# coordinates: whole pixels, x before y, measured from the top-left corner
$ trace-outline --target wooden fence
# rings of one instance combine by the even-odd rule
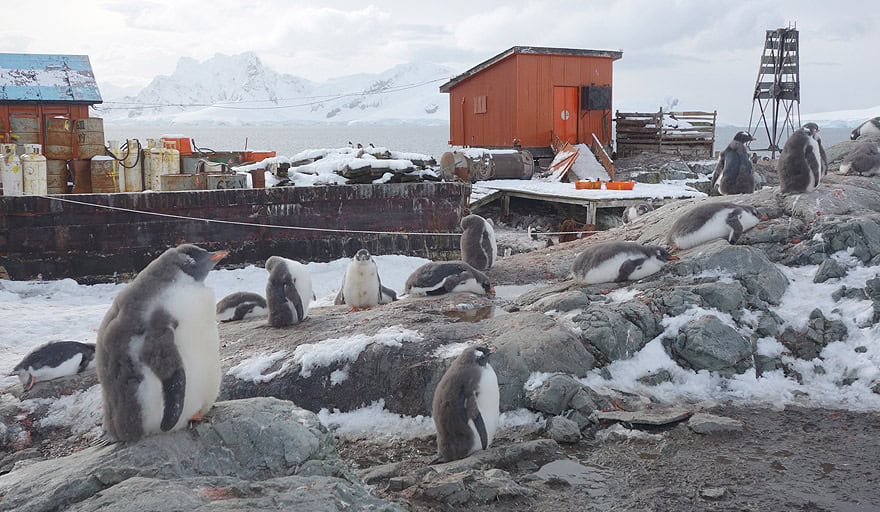
[[[616,112],[616,152],[618,157],[625,157],[644,152],[670,153],[699,158],[713,158],[717,112],[688,111],[678,112],[665,112],[661,109],[657,112],[651,113],[629,112]]]

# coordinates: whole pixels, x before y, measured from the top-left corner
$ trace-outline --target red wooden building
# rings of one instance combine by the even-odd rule
[[[517,140],[523,148],[549,148],[555,133],[563,142],[591,144],[593,134],[607,147],[612,141],[612,107],[611,102],[612,62],[622,57],[622,51],[611,51],[515,46],[455,77],[440,87],[440,91],[450,94],[450,145],[498,148],[510,148]]]

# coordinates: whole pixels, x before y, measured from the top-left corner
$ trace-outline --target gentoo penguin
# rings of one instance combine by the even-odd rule
[[[490,349],[483,347],[469,347],[461,353],[443,375],[434,392],[432,407],[432,414],[437,433],[437,456],[432,463],[447,462],[463,458],[477,451],[490,446],[497,428],[500,415],[499,404],[500,393],[496,374],[489,363]]]
[[[344,275],[342,286],[334,301],[336,305],[349,304],[353,310],[370,308],[379,304],[385,304],[397,300],[396,292],[382,285],[378,272],[378,266],[366,249],[360,249],[351,260]]]
[[[497,245],[492,221],[477,215],[471,214],[461,219],[461,226],[463,230],[460,241],[461,256],[462,260],[481,271],[489,270],[493,265],[497,256]]]
[[[308,315],[310,303],[314,299],[311,277],[305,266],[298,262],[277,256],[273,256],[266,260],[265,267],[269,274],[266,292],[266,296],[268,307],[268,322],[270,326],[277,327],[288,326],[302,322]]]
[[[780,180],[780,190],[783,194],[811,192],[818,186],[827,168],[827,161],[818,132],[818,126],[814,123],[808,123],[799,129],[794,131],[787,141],[777,164],[777,170]]]
[[[235,292],[225,297],[218,302],[216,306],[216,310],[217,320],[221,322],[238,321],[247,318],[252,318],[266,316],[268,311],[266,300],[260,294],[249,292]]]
[[[462,261],[451,261],[447,262],[434,262],[428,263],[416,269],[408,278],[405,284],[405,292],[412,296],[430,296],[456,292],[469,292],[477,294],[494,294],[494,290],[485,274]]]
[[[639,203],[639,204],[627,207],[623,213],[622,219],[624,224],[632,222],[641,216],[649,212],[654,210],[653,206],[648,203]]]
[[[225,251],[209,252],[192,244],[185,244],[167,250],[150,264],[116,297],[98,330],[96,349],[97,373],[101,384],[104,404],[104,427],[108,434],[119,441],[136,440],[145,435],[183,428],[191,420],[197,420],[211,408],[219,392],[221,373],[214,293],[204,282],[209,272],[229,252]]]
[[[45,344],[35,349],[26,356],[12,371],[18,376],[25,391],[29,391],[36,382],[46,381],[76,374],[95,367],[95,345],[73,341],[59,341]]]
[[[851,133],[851,140],[855,140],[862,136],[872,135],[876,135],[880,134],[880,116],[869,119],[856,128]]]
[[[577,256],[572,265],[572,272],[576,279],[585,284],[590,284],[636,280],[658,272],[667,261],[679,259],[669,254],[666,250],[658,246],[644,245],[634,242],[611,241],[592,244]]]
[[[752,163],[745,144],[755,140],[747,131],[739,131],[719,157],[711,182],[710,190],[714,190],[717,185],[721,195],[754,193],[755,186]]]
[[[718,238],[725,239],[730,243],[735,243],[743,233],[757,225],[761,216],[754,207],[726,202],[707,202],[696,206],[681,214],[673,224],[667,237],[667,242],[671,247],[679,249],[687,249]]]
[[[864,140],[857,143],[849,153],[844,158],[840,166],[840,173],[845,174],[857,174],[863,176],[875,176],[880,175],[880,147],[877,140]]]

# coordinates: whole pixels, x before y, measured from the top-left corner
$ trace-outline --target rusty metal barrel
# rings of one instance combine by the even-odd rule
[[[93,193],[115,193],[120,192],[118,173],[115,160],[111,157],[107,156],[96,156],[91,158],[90,167],[90,176],[91,188]]]
[[[16,150],[17,154],[21,155],[25,154],[24,144],[41,144],[40,135],[40,127],[38,118],[32,114],[9,114],[9,130],[13,139],[11,142],[16,143]]]
[[[47,119],[46,134],[45,132],[46,142],[44,150],[44,155],[50,160],[69,160],[74,158],[73,141],[73,123],[69,118],[61,117],[54,117]]]
[[[72,163],[72,170],[74,185],[72,193],[77,194],[86,194],[92,192],[91,179],[91,172],[90,168],[91,160],[87,159],[75,159],[71,161]]]
[[[459,150],[444,153],[440,159],[440,171],[443,178],[450,181],[456,179],[473,182],[484,180],[501,179],[531,179],[535,167],[533,158],[530,152],[515,150],[491,150],[474,148]]]
[[[95,156],[101,156],[105,155],[105,145],[103,125],[103,120],[100,118],[84,118],[82,119],[77,119],[74,124],[74,131],[76,143],[76,158],[83,159],[89,159]]]
[[[67,193],[67,160],[47,159],[47,190],[48,194],[63,194]]]

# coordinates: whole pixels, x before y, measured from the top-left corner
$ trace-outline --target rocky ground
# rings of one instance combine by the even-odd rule
[[[718,240],[678,254],[682,258],[615,297],[617,285],[584,286],[569,279],[570,264],[587,243],[608,238],[662,244],[672,222],[698,200],[676,201],[629,224],[577,241],[548,246],[545,236],[519,246],[487,273],[495,286],[523,287],[522,292],[499,298],[463,296],[403,300],[367,311],[351,312],[344,306],[313,309],[307,322],[284,329],[271,329],[261,319],[220,325],[224,373],[221,400],[206,422],[186,431],[123,446],[91,447],[100,418],[93,374],[39,385],[23,396],[17,389],[0,397],[3,455],[0,466],[0,510],[289,510],[554,510],[639,511],[726,510],[879,511],[880,413],[812,407],[818,397],[794,393],[785,409],[747,404],[657,400],[654,391],[685,371],[731,376],[780,370],[781,378],[802,382],[831,369],[822,349],[880,321],[880,278],[868,279],[863,287],[834,290],[836,303],[858,299],[872,306],[874,312],[855,322],[815,310],[802,312],[809,320],[803,328],[789,325],[776,313],[790,282],[776,265],[820,265],[813,281],[821,283],[880,263],[880,183],[870,178],[829,176],[817,192],[783,198],[772,187],[748,196],[703,199],[754,205],[769,218],[734,245]],[[429,414],[433,390],[461,343],[491,344],[503,411],[524,409],[538,421],[502,430],[490,449],[459,461],[430,467],[434,438],[375,432],[359,436],[336,434],[335,447],[313,413],[325,408],[352,411],[381,400],[387,411],[412,417]],[[579,380],[629,358],[657,338],[676,367],[640,376],[641,394],[589,387]],[[70,408],[79,410],[78,426],[44,427],[52,400],[80,389]],[[880,392],[876,371],[863,368],[829,386]],[[663,321],[695,309],[710,311],[671,330]],[[785,349],[777,356],[758,353],[756,339],[776,339]],[[853,348],[853,357],[876,357],[875,340]],[[856,263],[845,265],[831,255],[846,249]],[[499,222],[538,222],[531,212]]]

